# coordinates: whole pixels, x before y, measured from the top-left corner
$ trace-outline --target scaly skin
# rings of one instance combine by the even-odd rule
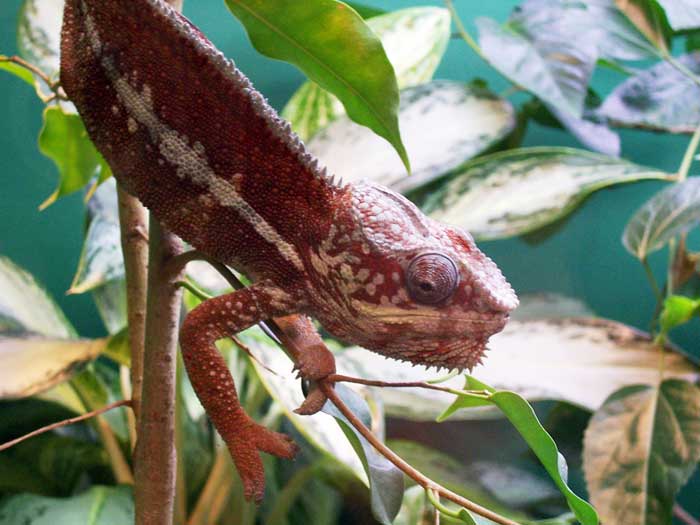
[[[180,339],[187,370],[199,398],[227,444],[243,480],[246,497],[262,498],[265,478],[258,451],[291,458],[296,449],[289,439],[255,424],[240,407],[231,375],[213,342],[276,315],[303,314],[317,318],[327,330],[339,338],[396,359],[448,368],[471,368],[481,360],[489,336],[501,330],[518,299],[493,262],[480,252],[469,234],[425,217],[410,201],[388,189],[373,184],[345,185],[335,183],[306,151],[298,139],[246,79],[194,26],[160,0],[66,0],[62,41],[61,83],[83,118],[90,137],[108,161],[121,185],[140,199],[165,226],[198,249],[248,275],[256,283],[246,289],[201,303],[184,321]],[[302,375],[319,380],[335,370],[306,317],[291,331],[311,342],[309,352],[297,357]]]

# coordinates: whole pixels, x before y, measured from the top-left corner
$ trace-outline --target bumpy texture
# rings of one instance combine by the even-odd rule
[[[264,489],[264,474],[258,451],[291,458],[295,447],[286,437],[258,426],[240,407],[231,375],[213,343],[270,317],[299,313],[317,318],[327,330],[346,342],[358,344],[396,359],[448,368],[471,368],[482,359],[488,337],[502,329],[518,299],[494,263],[477,248],[469,234],[427,218],[406,198],[376,184],[341,185],[334,182],[244,76],[190,23],[160,0],[66,0],[62,41],[61,82],[78,109],[92,139],[107,160],[120,184],[139,199],[171,230],[203,252],[249,275],[256,283],[249,288],[203,303],[188,316],[181,331],[181,344],[189,376],[204,407],[227,444],[243,480],[246,496],[261,499]],[[319,379],[333,371],[332,360],[325,356],[305,317],[291,331],[312,342],[308,356],[297,356],[301,373]],[[315,401],[302,408],[307,412],[317,409]]]

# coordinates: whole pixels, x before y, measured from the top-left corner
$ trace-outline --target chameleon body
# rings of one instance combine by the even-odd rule
[[[243,480],[246,496],[261,499],[265,481],[259,451],[291,458],[296,448],[288,438],[257,425],[240,407],[231,375],[213,343],[268,318],[300,313],[316,318],[334,336],[396,359],[448,368],[471,368],[481,360],[489,336],[501,330],[518,300],[496,265],[478,249],[468,233],[425,217],[410,201],[388,189],[371,183],[355,185],[336,183],[305,150],[304,146],[250,83],[189,21],[160,0],[66,0],[62,33],[61,84],[83,118],[90,137],[107,160],[121,186],[138,197],[165,226],[199,250],[249,276],[254,283],[245,289],[206,301],[189,314],[181,329],[180,342],[188,374],[206,411],[227,444]],[[311,352],[297,357],[301,374],[317,380],[333,371],[333,364]],[[297,330],[314,340],[308,317]]]

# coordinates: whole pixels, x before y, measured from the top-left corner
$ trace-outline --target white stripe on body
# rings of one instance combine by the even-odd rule
[[[178,177],[203,187],[218,201],[221,206],[232,208],[266,241],[274,246],[282,256],[300,271],[304,269],[303,263],[295,247],[286,241],[282,237],[237,191],[232,183],[216,175],[208,163],[204,146],[199,142],[195,142],[190,146],[188,138],[164,123],[154,111],[151,91],[148,85],[143,85],[143,93],[139,93],[117,69],[111,57],[103,55],[100,62],[117,93],[130,118],[145,127],[165,160],[176,168],[175,172]],[[95,54],[101,56],[103,46],[93,20],[83,2],[88,38]],[[137,130],[130,123],[129,132],[133,133]]]

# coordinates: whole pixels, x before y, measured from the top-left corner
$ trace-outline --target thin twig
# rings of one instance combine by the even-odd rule
[[[687,525],[700,525],[700,521],[696,519],[692,516],[679,504],[675,504],[673,507],[673,515],[681,521]]]
[[[131,400],[121,400],[105,406],[99,409],[88,412],[82,415],[60,421],[40,428],[13,440],[0,445],[0,451],[3,451],[12,447],[26,440],[41,434],[66,426],[92,418],[115,408],[132,405]]]
[[[352,425],[382,455],[413,480],[427,490],[433,490],[442,497],[460,505],[466,509],[482,516],[501,525],[519,525],[518,523],[481,506],[445,488],[426,476],[406,462],[380,441],[372,433],[343,402],[328,382],[320,381],[319,387],[331,402],[339,409]]]
[[[368,380],[361,378],[353,377],[340,374],[331,374],[326,379],[329,383],[342,382],[347,382],[382,388],[421,388],[439,391],[451,394],[458,395],[464,394],[463,390],[452,389],[448,387],[444,387],[428,383],[423,381],[409,382],[389,382],[374,380]],[[470,391],[470,393],[481,394],[488,394],[488,392],[474,392]]]

